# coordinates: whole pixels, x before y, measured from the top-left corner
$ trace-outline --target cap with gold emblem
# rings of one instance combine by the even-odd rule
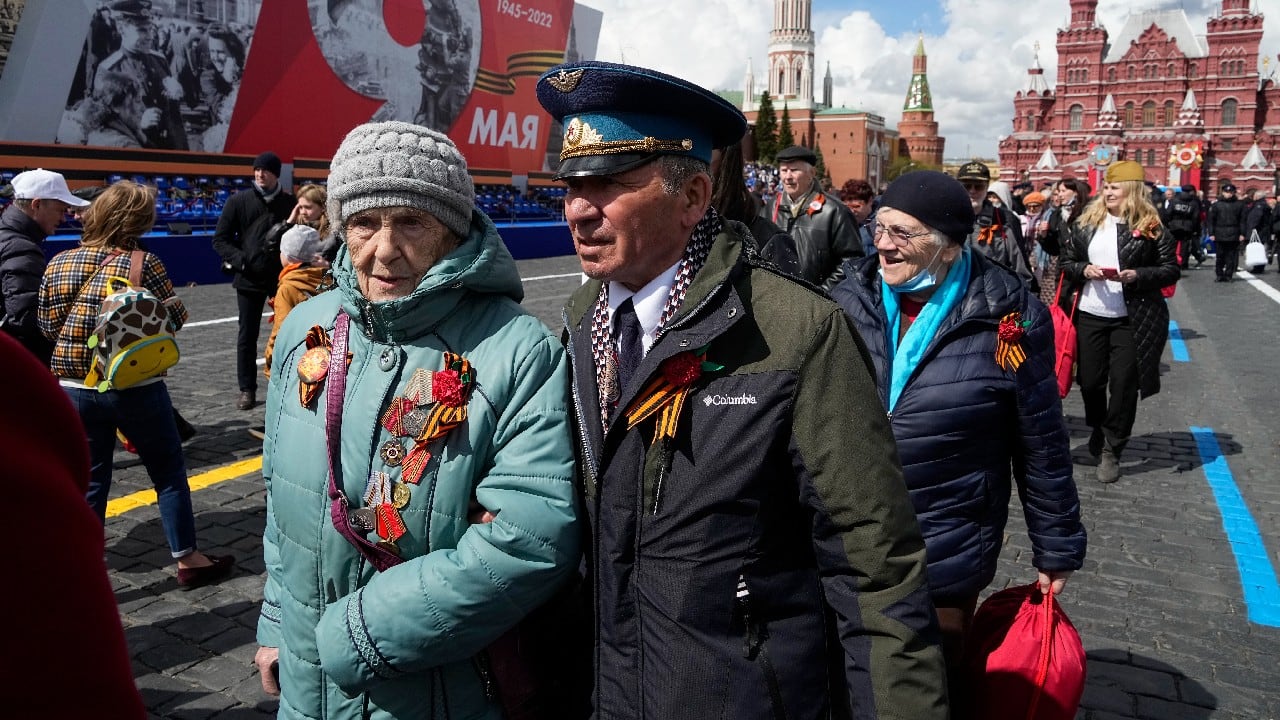
[[[957,180],[973,180],[990,181],[991,177],[990,170],[987,165],[978,161],[969,161],[960,166],[956,176]]]
[[[645,68],[595,61],[586,61],[555,66],[541,76],[536,87],[540,105],[565,126],[557,179],[576,176],[611,175],[636,168],[664,154],[694,157],[709,163],[713,149],[726,147],[740,140],[747,129],[745,116],[727,100],[688,81]]]

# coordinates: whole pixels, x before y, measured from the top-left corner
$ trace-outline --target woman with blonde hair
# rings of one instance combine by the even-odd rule
[[[1167,336],[1169,312],[1160,290],[1180,278],[1172,236],[1164,227],[1145,187],[1143,167],[1132,161],[1122,161],[1109,166],[1101,192],[1093,199],[1064,234],[1060,260],[1064,286],[1061,301],[1069,315],[1073,308],[1077,333],[1077,377],[1085,407],[1086,422],[1092,429],[1088,450],[1099,462],[1097,476],[1102,483],[1114,482],[1120,478],[1119,460],[1132,432],[1138,399],[1156,394],[1160,389],[1159,364]]]
[[[198,550],[187,473],[170,397],[162,377],[144,380],[125,389],[100,391],[83,383],[91,368],[92,357],[87,342],[93,331],[103,299],[109,294],[108,278],[129,276],[133,267],[140,285],[166,304],[171,329],[177,331],[188,317],[158,256],[139,250],[139,238],[155,224],[155,197],[153,188],[122,180],[100,194],[83,218],[84,228],[80,246],[57,254],[48,265],[39,290],[38,310],[41,333],[56,343],[50,367],[79,414],[86,434],[90,455],[90,477],[87,499],[100,520],[105,521],[117,429],[133,443],[155,488],[168,547],[178,566],[178,585],[187,590],[222,580],[233,570],[234,558],[207,555]]]

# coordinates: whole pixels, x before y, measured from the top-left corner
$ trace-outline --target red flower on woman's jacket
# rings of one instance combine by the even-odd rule
[[[434,372],[431,385],[433,400],[439,402],[448,407],[460,407],[466,403],[463,394],[464,387],[458,372],[450,369]]]

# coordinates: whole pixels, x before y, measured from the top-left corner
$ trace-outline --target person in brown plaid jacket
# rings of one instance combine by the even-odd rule
[[[94,328],[101,303],[107,294],[109,277],[129,277],[132,262],[142,264],[141,285],[166,304],[175,331],[186,321],[187,311],[175,294],[162,261],[153,254],[138,250],[139,237],[155,224],[155,200],[152,188],[123,180],[109,187],[98,197],[84,217],[84,230],[80,247],[57,254],[48,265],[38,293],[38,319],[40,330],[54,345],[51,367],[82,419],[90,450],[91,470],[87,500],[100,519],[104,520],[111,482],[112,462],[117,430],[126,435],[136,448],[155,488],[167,542],[178,565],[178,586],[189,589],[219,581],[232,573],[233,557],[206,555],[197,549],[194,520],[183,452],[169,394],[162,376],[123,389],[101,392],[82,383],[90,368],[91,355],[86,343]]]

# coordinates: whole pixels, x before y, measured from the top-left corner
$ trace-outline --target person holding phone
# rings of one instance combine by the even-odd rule
[[[1180,275],[1171,233],[1163,226],[1145,188],[1143,167],[1134,161],[1122,161],[1109,166],[1102,189],[1064,233],[1059,266],[1065,283],[1060,299],[1069,315],[1074,304],[1077,333],[1077,378],[1085,407],[1086,422],[1092,430],[1088,445],[1089,453],[1099,460],[1097,479],[1105,484],[1117,481],[1121,474],[1119,460],[1134,427],[1138,399],[1152,396],[1160,390],[1159,364],[1167,336],[1169,312],[1160,289],[1175,283]]]

